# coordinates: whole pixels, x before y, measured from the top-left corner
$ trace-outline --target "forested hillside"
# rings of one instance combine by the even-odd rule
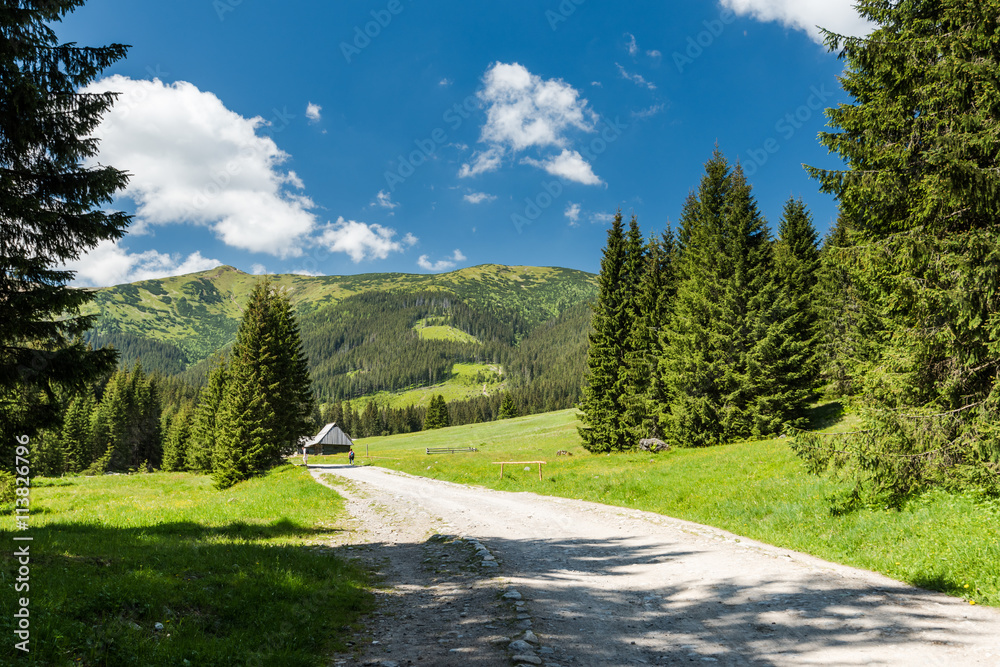
[[[271,276],[273,284],[290,298],[300,323],[303,344],[318,402],[329,407],[323,418],[340,413],[331,405],[376,396],[384,409],[427,403],[404,392],[418,388],[442,388],[457,422],[496,418],[504,390],[511,396],[520,414],[569,407],[579,398],[590,322],[589,304],[596,294],[595,275],[569,269],[486,265],[438,275],[376,274],[337,277]],[[217,355],[228,355],[242,314],[241,309],[258,278],[226,266],[199,273],[98,289],[92,309],[98,320],[85,339],[95,347],[113,346],[120,353],[120,365],[130,368],[140,361],[145,371],[195,389],[204,384]],[[396,420],[386,412],[381,430],[393,431]],[[422,404],[418,415],[400,423],[423,420]]]

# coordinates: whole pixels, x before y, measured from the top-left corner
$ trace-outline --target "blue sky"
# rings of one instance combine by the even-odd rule
[[[748,172],[759,206],[774,229],[788,196],[804,198],[822,234],[836,217],[835,202],[807,177],[801,165],[836,166],[815,137],[825,124],[822,109],[847,100],[836,79],[843,65],[818,42],[816,23],[853,35],[866,31],[848,1],[730,0],[661,3],[584,0],[510,0],[502,3],[398,0],[268,3],[249,0],[92,0],[56,27],[60,39],[90,46],[119,42],[133,45],[128,58],[106,71],[92,89],[120,91],[119,102],[97,132],[103,143],[100,161],[130,171],[133,180],[114,206],[137,214],[132,229],[119,244],[103,244],[72,264],[80,284],[101,285],[201,270],[224,262],[250,273],[349,274],[371,272],[433,272],[486,263],[562,266],[597,272],[609,217],[618,208],[636,215],[646,233],[674,221],[715,145]]]

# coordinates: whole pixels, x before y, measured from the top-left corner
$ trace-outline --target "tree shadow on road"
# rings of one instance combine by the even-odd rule
[[[551,662],[562,665],[602,665],[698,663],[736,665],[887,663],[892,664],[948,664],[923,651],[935,645],[951,646],[953,651],[987,631],[968,622],[955,631],[956,610],[940,607],[941,598],[929,592],[893,583],[874,588],[865,581],[831,577],[831,573],[818,570],[800,578],[758,580],[751,572],[733,572],[730,576],[704,581],[696,572],[686,573],[684,557],[714,557],[711,553],[657,546],[637,547],[624,540],[555,539],[551,540],[483,539],[503,563],[502,571],[527,601],[523,608],[533,615],[533,631],[552,649]],[[396,545],[372,545],[384,558],[393,558]],[[415,609],[424,602],[412,600]]]

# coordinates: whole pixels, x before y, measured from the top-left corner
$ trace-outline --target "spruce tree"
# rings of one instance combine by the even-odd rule
[[[728,163],[717,149],[707,164],[698,191],[687,198],[679,224],[679,236],[682,247],[676,270],[677,287],[668,324],[660,333],[662,353],[657,370],[667,401],[661,407],[659,419],[666,437],[679,446],[699,446],[720,443],[725,437],[722,422],[723,397],[727,392],[721,380],[725,371],[725,337],[717,328],[722,316],[721,307],[730,270],[726,261],[725,219],[731,186]]]
[[[95,318],[79,316],[80,308],[94,298],[93,292],[67,287],[74,274],[59,268],[104,241],[121,239],[131,219],[126,213],[101,211],[126,184],[127,174],[108,166],[83,167],[83,162],[98,155],[98,143],[92,134],[115,99],[115,93],[85,93],[79,92],[103,70],[125,56],[126,46],[117,44],[89,49],[60,43],[51,26],[82,4],[83,0],[37,1],[6,3],[0,9],[0,40],[4,45],[0,66],[0,452],[4,467],[13,465],[12,449],[17,435],[30,435],[43,428],[58,428],[60,408],[56,388],[65,385],[79,390],[116,366],[114,350],[89,350],[79,337],[92,326]]]
[[[94,405],[93,398],[88,390],[73,398],[67,408],[61,433],[60,444],[65,453],[64,458],[65,472],[72,473],[79,473],[86,469],[92,461],[91,432],[90,420]]]
[[[224,358],[218,357],[210,374],[206,386],[201,389],[193,416],[186,462],[188,469],[208,473],[212,471],[214,455],[216,449],[218,418],[220,409],[228,381],[228,365]]]
[[[649,383],[652,347],[652,336],[646,311],[651,305],[644,296],[645,281],[657,282],[659,278],[647,275],[659,268],[658,263],[650,257],[655,252],[644,241],[634,214],[626,238],[626,254],[619,285],[624,301],[623,311],[625,316],[622,325],[626,327],[618,385],[620,417],[618,427],[621,433],[619,440],[623,449],[632,449],[638,446],[638,440],[649,435],[651,425],[649,417],[647,399]]]
[[[820,141],[847,162],[846,170],[809,169],[824,191],[835,194],[854,238],[849,251],[839,253],[863,306],[861,311],[877,313],[884,333],[863,380],[867,404],[864,427],[841,442],[811,438],[800,440],[801,451],[817,469],[850,463],[862,490],[898,499],[931,483],[974,484],[1000,493],[1000,326],[1000,278],[995,241],[1000,235],[1000,97],[1000,47],[997,40],[1000,0],[942,3],[861,0],[857,11],[879,27],[864,40],[827,33],[827,44],[847,62],[841,85],[853,99],[827,111],[831,131],[820,134]]]
[[[625,449],[626,443],[621,426],[621,406],[624,394],[622,371],[624,363],[625,338],[632,327],[627,326],[630,297],[621,291],[621,280],[627,260],[627,246],[620,209],[616,214],[604,250],[598,282],[598,299],[592,306],[592,331],[589,335],[588,370],[581,403],[581,420],[584,424],[579,429],[585,448],[592,452],[605,452]]]
[[[170,421],[169,428],[164,439],[162,468],[167,471],[181,471],[188,470],[189,466],[187,462],[191,431],[192,419],[192,414],[190,406],[184,405],[175,413]]]
[[[276,407],[284,402],[278,396],[281,389],[281,371],[285,368],[280,358],[281,331],[269,282],[261,281],[254,286],[244,313],[231,355],[225,392],[217,416],[215,450],[213,454],[213,478],[217,487],[226,488],[265,471],[279,462],[285,446],[286,425],[277,414]]]
[[[512,395],[508,392],[504,392],[497,419],[507,419],[519,416],[516,404]]]

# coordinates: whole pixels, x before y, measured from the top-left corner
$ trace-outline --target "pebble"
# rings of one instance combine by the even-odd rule
[[[503,594],[502,599],[510,600],[514,600],[518,601],[522,599],[521,595],[518,591],[514,589],[509,590]]]
[[[531,630],[527,630],[522,638],[526,642],[535,644],[539,643],[539,639]]]
[[[525,663],[533,665],[542,665],[543,661],[539,658],[533,655],[525,654],[515,654],[512,659],[516,663]]]
[[[508,649],[516,653],[531,651],[535,649],[527,642],[521,639],[512,641],[509,645]]]

